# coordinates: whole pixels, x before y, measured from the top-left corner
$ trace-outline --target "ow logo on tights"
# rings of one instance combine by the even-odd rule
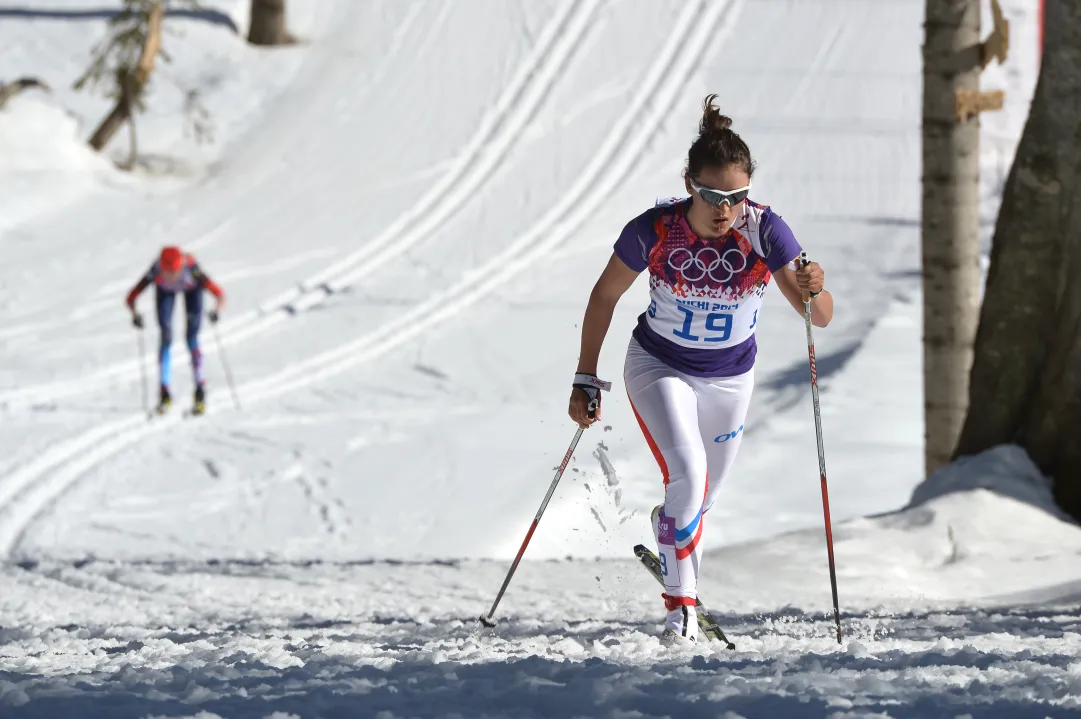
[[[744,425],[740,425],[740,427],[733,431],[729,433],[718,435],[714,440],[715,443],[723,443],[736,438],[739,434],[744,429]]]

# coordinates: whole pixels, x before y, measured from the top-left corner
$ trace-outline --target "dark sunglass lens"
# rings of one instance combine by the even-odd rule
[[[720,206],[725,200],[725,196],[715,191],[709,190],[705,190],[700,192],[702,199],[712,206]]]
[[[733,207],[743,201],[747,196],[748,192],[741,192],[733,194],[722,194],[718,192],[706,191],[701,194],[704,200],[711,205],[717,207],[727,203]]]

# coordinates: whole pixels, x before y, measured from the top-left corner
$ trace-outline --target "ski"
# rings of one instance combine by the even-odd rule
[[[700,599],[696,599],[696,611],[700,630],[706,635],[725,644],[728,649],[735,650],[735,645],[726,636]],[[640,544],[634,547],[634,554],[656,580],[664,587],[664,581],[661,571],[660,561],[652,551],[644,545]]]

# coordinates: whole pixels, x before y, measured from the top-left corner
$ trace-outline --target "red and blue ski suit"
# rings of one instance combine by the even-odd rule
[[[127,296],[126,303],[134,314],[135,300],[152,283],[155,287],[157,321],[160,329],[159,369],[161,386],[167,389],[171,378],[172,319],[176,295],[183,293],[186,315],[186,337],[191,356],[194,379],[197,387],[204,385],[203,360],[198,340],[203,308],[203,289],[207,290],[220,301],[224,296],[222,289],[200,268],[193,256],[185,254],[179,270],[172,279],[163,272],[160,259],[155,261],[146,273],[131,290]]]

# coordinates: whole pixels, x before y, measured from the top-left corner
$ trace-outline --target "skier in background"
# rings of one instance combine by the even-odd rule
[[[684,179],[688,197],[662,201],[627,224],[614,245],[613,253],[590,295],[583,323],[579,361],[569,403],[569,416],[583,428],[601,419],[599,408],[592,419],[587,415],[590,398],[600,399],[596,376],[599,354],[617,302],[642,271],[648,270],[651,301],[632,334],[626,356],[624,378],[631,406],[664,477],[664,501],[650,515],[665,583],[664,602],[667,614],[661,641],[697,640],[696,602],[704,520],[737,453],[752,392],[756,344],[754,333],[765,290],[772,275],[791,306],[802,316],[804,294],[811,298],[813,325],[825,327],[833,315],[833,297],[823,290],[824,272],[816,262],[793,268],[802,250],[788,225],[770,208],[747,199],[755,166],[746,143],[730,128],[731,119],[720,114],[711,95],[706,98],[698,136],[689,150]]]
[[[198,342],[203,306],[203,289],[209,291],[215,298],[215,308],[208,313],[209,321],[216,323],[224,305],[225,296],[221,288],[206,275],[191,255],[184,254],[178,247],[170,246],[164,248],[146,273],[131,290],[127,296],[126,303],[131,312],[134,326],[140,330],[145,326],[142,316],[135,308],[135,302],[142,291],[153,283],[155,290],[157,319],[160,329],[159,370],[160,382],[160,393],[157,411],[162,414],[171,404],[170,385],[171,369],[172,320],[176,294],[183,293],[186,315],[186,337],[191,356],[195,386],[193,414],[202,414],[205,410],[206,393],[202,354]]]

